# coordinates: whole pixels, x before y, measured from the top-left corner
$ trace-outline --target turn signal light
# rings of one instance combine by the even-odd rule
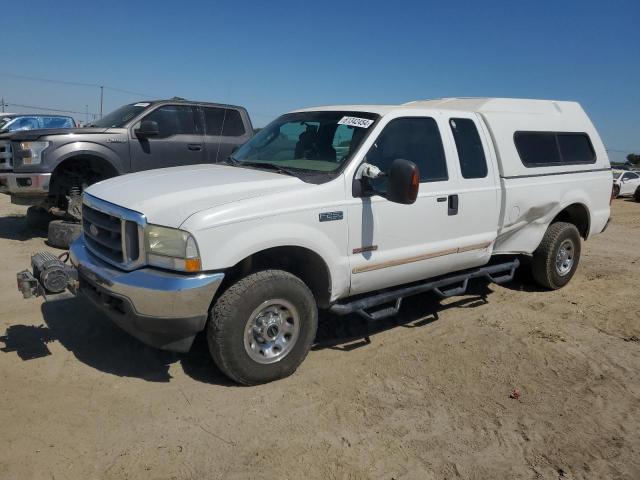
[[[184,260],[185,262],[185,271],[190,272],[197,272],[201,270],[201,262],[199,258],[189,258]]]

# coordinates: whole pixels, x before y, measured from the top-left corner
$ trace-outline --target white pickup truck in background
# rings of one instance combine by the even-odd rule
[[[339,314],[357,312],[372,321],[396,313],[403,297],[431,289],[441,296],[463,293],[470,277],[501,281],[512,278],[520,255],[532,256],[533,277],[550,290],[564,286],[577,271],[582,241],[604,230],[609,219],[612,182],[609,161],[600,137],[581,106],[573,102],[488,98],[452,99],[413,102],[396,106],[334,106],[300,110],[280,116],[243,146],[223,165],[197,165],[141,172],[100,182],[88,188],[84,196],[83,219],[84,234],[69,250],[79,281],[69,280],[69,286],[86,294],[121,327],[148,344],[168,350],[188,351],[196,334],[206,328],[211,353],[220,370],[239,383],[256,385],[292,374],[308,353],[316,332],[318,307]]]

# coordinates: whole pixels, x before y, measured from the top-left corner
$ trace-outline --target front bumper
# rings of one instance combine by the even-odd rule
[[[39,195],[47,195],[49,191],[49,186],[51,177],[51,173],[24,173],[0,172],[0,193],[7,193],[13,195],[24,195],[28,196]]]
[[[100,260],[89,252],[80,237],[70,248],[70,258],[73,265],[77,267],[80,291],[111,318],[121,328],[148,345],[166,350],[184,352],[189,350],[196,334],[205,328],[211,302],[224,277],[224,273],[202,273],[195,275],[173,273],[151,268],[144,268],[128,272],[121,271]]]

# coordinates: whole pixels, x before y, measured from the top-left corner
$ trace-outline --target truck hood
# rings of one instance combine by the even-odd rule
[[[110,179],[95,184],[86,189],[87,193],[100,199],[144,214],[150,223],[177,228],[190,216],[197,212],[233,202],[299,188],[307,188],[312,186],[295,177],[254,169],[221,165],[204,164],[160,169],[140,172]]]
[[[114,129],[102,128],[61,128],[57,129],[40,129],[26,130],[2,134],[2,138],[7,138],[16,141],[34,141],[44,136],[65,135],[73,134],[77,135],[96,134],[108,133]]]

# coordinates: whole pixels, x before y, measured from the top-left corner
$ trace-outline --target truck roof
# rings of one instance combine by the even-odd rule
[[[337,110],[370,112],[382,115],[398,109],[418,109],[451,110],[484,113],[508,113],[531,114],[558,114],[582,111],[578,103],[570,101],[484,97],[455,97],[453,98],[445,98],[414,101],[398,105],[339,105],[316,107],[301,109],[295,111],[324,111]]]
[[[195,105],[199,105],[221,107],[246,110],[244,106],[223,103],[219,103],[202,101],[196,101],[184,99],[167,99],[145,100],[134,102],[131,104],[148,104],[152,105],[163,104],[176,104]]]

